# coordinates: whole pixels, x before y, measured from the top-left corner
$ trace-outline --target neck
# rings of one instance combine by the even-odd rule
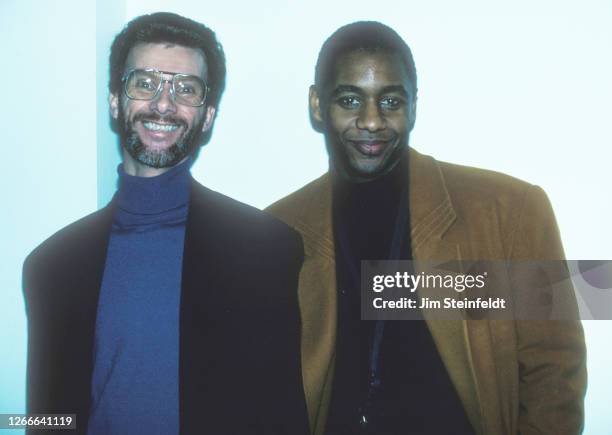
[[[125,149],[122,150],[123,164],[123,169],[125,173],[132,176],[143,177],[148,178],[158,176],[163,174],[174,167],[179,165],[187,160],[189,157],[188,155],[175,165],[170,167],[157,168],[148,166],[139,162],[132,157]]]
[[[127,173],[123,165],[118,167],[119,179],[119,188],[115,198],[118,208],[128,213],[142,215],[156,215],[175,209],[188,203],[189,199],[191,180],[189,169],[190,161],[186,161],[173,167],[156,177],[144,177]]]

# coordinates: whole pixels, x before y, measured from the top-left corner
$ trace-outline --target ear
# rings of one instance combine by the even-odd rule
[[[205,132],[211,129],[213,125],[216,109],[214,106],[209,106],[205,108],[205,120],[203,124],[202,131],[203,132]]]
[[[109,110],[111,115],[114,120],[118,120],[119,106],[119,99],[117,94],[111,93],[109,96]]]
[[[309,91],[309,107],[311,116],[313,120],[320,124],[323,124],[323,119],[319,94],[317,88],[313,85],[311,85]]]
[[[410,130],[411,132],[414,127],[416,119],[417,96],[415,95],[410,105],[409,110],[409,120]]]

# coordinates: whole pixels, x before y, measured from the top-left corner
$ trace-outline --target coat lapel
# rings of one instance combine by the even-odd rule
[[[443,176],[435,160],[410,149],[409,163],[411,234],[413,258],[417,267],[416,273],[427,272],[432,265],[462,260],[460,246],[447,240],[444,235],[456,223],[457,217],[446,188]],[[481,425],[482,418],[472,361],[472,356],[469,339],[469,326],[467,322],[459,318],[455,320],[438,320],[425,312],[425,318],[441,358],[464,406],[469,419],[478,434],[482,432]],[[420,296],[427,296],[437,300],[439,289],[419,290]],[[457,293],[452,290],[446,296],[456,297]]]
[[[91,378],[93,370],[96,321],[99,294],[103,276],[114,208],[112,204],[105,208],[79,221],[54,237],[61,250],[53,252],[54,257],[47,263],[38,265],[38,272],[47,279],[39,285],[46,292],[31,296],[41,299],[32,302],[29,318],[30,349],[28,367],[28,412],[50,411],[76,413],[79,427],[78,433],[83,433],[87,425],[91,400]]]
[[[70,306],[66,311],[66,318],[72,318],[72,322],[76,327],[67,333],[72,336],[64,336],[65,342],[71,345],[62,347],[66,349],[65,379],[69,382],[57,385],[53,390],[59,392],[58,397],[64,394],[73,401],[72,406],[65,409],[77,410],[77,424],[80,429],[76,432],[84,433],[88,423],[91,403],[91,389],[93,372],[95,361],[95,344],[96,324],[99,296],[104,274],[108,247],[115,208],[114,201],[96,213],[96,217],[89,225],[80,238],[79,247],[76,251],[66,247],[67,252],[74,253],[74,258],[69,264],[74,272],[70,275],[74,282],[64,288],[71,290],[69,294],[65,295],[64,301]],[[73,384],[75,391],[68,389],[66,384]]]
[[[300,273],[298,295],[302,325],[302,362],[304,387],[311,429],[317,434],[323,433],[329,404],[331,397],[331,388],[335,355],[337,312],[335,255],[333,239],[331,204],[332,196],[330,179],[327,174],[313,182],[311,194],[304,200],[295,204],[297,219],[291,224],[303,235],[304,245],[304,263]]]

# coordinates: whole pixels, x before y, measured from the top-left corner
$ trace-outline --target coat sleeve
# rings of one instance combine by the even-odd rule
[[[39,390],[42,385],[41,372],[41,368],[36,363],[41,360],[40,349],[38,337],[39,328],[37,327],[38,319],[36,313],[36,308],[37,304],[35,287],[36,277],[33,255],[31,254],[26,259],[23,266],[22,277],[22,283],[27,320],[28,341],[27,346],[26,392],[26,413],[32,413],[43,412],[38,401],[40,394]]]
[[[586,352],[582,326],[578,316],[577,306],[571,280],[564,280],[560,289],[557,284],[552,295],[563,308],[562,320],[549,320],[537,317],[529,317],[535,320],[516,320],[519,367],[519,419],[518,428],[521,435],[543,434],[566,435],[582,433],[584,421],[584,397],[586,390]],[[543,264],[565,259],[556,221],[549,201],[544,191],[536,186],[531,186],[527,191],[509,255],[511,268],[513,263],[542,261]],[[532,267],[533,272],[523,273],[519,284],[522,288],[514,290],[524,293],[542,288],[542,271]],[[541,297],[542,293],[538,291],[537,296]]]

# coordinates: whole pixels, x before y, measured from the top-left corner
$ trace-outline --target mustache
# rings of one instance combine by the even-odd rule
[[[135,123],[139,121],[150,121],[160,123],[174,124],[182,126],[186,128],[188,124],[187,125],[187,121],[180,117],[173,115],[166,115],[164,116],[154,112],[148,112],[144,113],[139,113],[134,116],[132,123]]]

